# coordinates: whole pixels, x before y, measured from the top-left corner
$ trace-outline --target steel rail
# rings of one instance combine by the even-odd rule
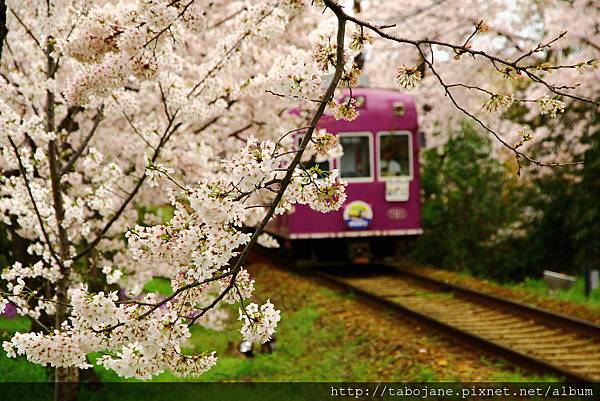
[[[578,332],[584,335],[597,337],[600,342],[600,325],[596,323],[519,302],[503,297],[479,291],[416,273],[417,272],[404,270],[394,265],[385,265],[390,267],[400,274],[408,277],[427,286],[433,287],[445,291],[451,291],[457,296],[513,313],[540,321],[552,326]]]
[[[592,378],[546,360],[520,351],[456,326],[443,321],[435,317],[391,299],[374,293],[365,288],[349,283],[339,276],[319,270],[315,268],[302,270],[306,275],[315,277],[324,284],[354,293],[363,301],[397,312],[402,316],[416,321],[437,331],[441,334],[468,345],[473,346],[489,354],[503,359],[517,366],[543,374],[551,374],[569,381],[586,383],[595,382]],[[474,304],[520,317],[533,320],[537,323],[594,338],[600,343],[600,325],[592,322],[521,303],[513,300],[467,288],[402,269],[396,265],[387,264],[382,266],[390,270],[393,276],[407,279],[419,286],[434,290],[440,293],[452,293],[455,298],[465,300]],[[285,255],[262,249],[255,252],[255,260],[276,265],[286,270],[291,270],[294,263]]]
[[[570,381],[592,383],[593,379],[531,355],[526,354],[473,333],[442,321],[431,316],[392,300],[372,293],[364,289],[348,283],[336,276],[320,271],[313,272],[322,279],[338,287],[352,292],[361,298],[400,313],[402,315],[426,325],[452,338],[468,345],[472,345],[488,353],[506,360],[520,367],[543,374],[552,374]],[[536,316],[540,316],[547,311],[535,307],[531,312],[528,306],[498,297],[470,290],[435,280],[430,281],[421,276],[407,274],[407,275],[425,281],[430,287],[434,285],[443,286],[459,292],[461,296],[467,297],[476,302],[481,301],[485,298],[487,305],[498,305],[502,302],[508,301],[506,305],[510,305],[511,308],[527,310]],[[588,323],[580,320],[549,312],[550,316],[560,316],[564,323],[573,321],[578,330]],[[596,331],[597,325],[590,323],[591,327]]]

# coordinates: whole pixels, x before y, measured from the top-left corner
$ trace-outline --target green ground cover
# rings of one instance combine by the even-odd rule
[[[231,323],[227,329],[222,332],[217,332],[198,326],[191,327],[193,334],[189,346],[189,352],[216,351],[219,358],[217,365],[204,375],[198,378],[180,378],[165,372],[155,377],[153,381],[266,381],[307,381],[356,380],[362,377],[373,377],[377,374],[369,371],[370,365],[358,362],[354,363],[347,363],[350,356],[355,354],[363,339],[357,338],[355,343],[341,344],[344,329],[341,324],[323,326],[316,323],[323,313],[310,303],[290,313],[283,310],[274,354],[257,352],[256,358],[247,358],[239,353],[237,349],[240,340],[239,325],[234,322],[238,314],[232,310]],[[44,368],[27,362],[24,358],[10,359],[0,351],[0,381],[45,381],[48,377]],[[29,322],[24,318],[8,319],[0,317],[0,329],[2,340],[8,339],[13,332],[28,330]],[[126,381],[112,372],[96,365],[95,370],[102,381]],[[155,279],[148,287],[164,293],[168,292],[168,284]],[[323,288],[323,293],[330,297],[339,296]],[[316,354],[320,355],[318,362],[311,358]],[[91,354],[90,359],[94,360],[96,356]]]
[[[554,299],[571,302],[588,306],[594,308],[600,308],[600,289],[596,289],[591,292],[589,298],[584,295],[584,282],[583,278],[579,277],[574,285],[568,289],[562,290],[551,290],[542,279],[533,279],[529,278],[520,283],[509,285],[510,288],[519,289],[524,289],[538,295]]]

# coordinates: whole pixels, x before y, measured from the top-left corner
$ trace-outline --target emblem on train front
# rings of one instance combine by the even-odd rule
[[[407,213],[406,209],[399,207],[397,208],[392,208],[388,209],[387,214],[388,218],[393,221],[399,221],[404,219],[407,217]]]
[[[344,221],[349,228],[354,229],[363,229],[368,227],[373,217],[373,212],[371,206],[367,203],[363,201],[357,200],[358,201],[353,201],[347,204],[343,212],[343,217]]]

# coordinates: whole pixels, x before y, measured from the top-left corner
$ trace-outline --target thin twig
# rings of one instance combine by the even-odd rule
[[[44,51],[44,49],[40,42],[35,36],[31,30],[23,21],[19,16],[13,9],[9,9],[12,15],[16,18],[20,25],[24,28],[26,32],[34,41],[40,50]]]
[[[99,124],[103,117],[103,106],[100,106],[94,118],[93,125],[88,134],[81,143],[77,149],[70,158],[67,162],[62,168],[60,172],[61,176],[68,172],[80,157],[83,153],[89,142],[95,133],[97,129]]]
[[[59,266],[62,266],[62,262],[55,251],[53,247],[46,229],[44,223],[31,189],[31,187],[27,175],[26,171],[16,145],[10,135],[7,135],[9,141],[17,158],[21,175],[22,176],[30,199],[32,203],[39,223],[41,228],[42,233],[52,256]]]

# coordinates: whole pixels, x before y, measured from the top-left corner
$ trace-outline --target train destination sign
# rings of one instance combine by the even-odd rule
[[[385,200],[388,202],[404,202],[408,201],[410,193],[409,180],[404,177],[395,177],[395,179],[386,181],[385,192]]]

